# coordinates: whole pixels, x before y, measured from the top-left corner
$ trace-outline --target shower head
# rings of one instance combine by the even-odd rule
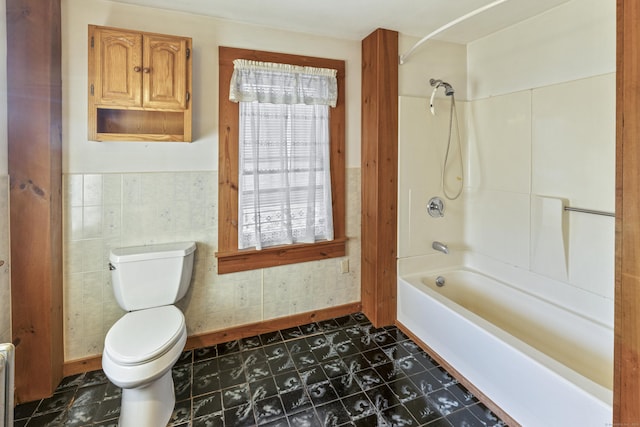
[[[450,96],[454,94],[454,90],[452,86],[448,83],[440,79],[433,79],[433,78],[429,80],[431,87],[432,85],[435,89],[433,90],[437,90],[440,86],[444,87],[445,93],[446,96]]]
[[[431,78],[429,81],[430,85],[434,87],[430,100],[430,110],[433,116],[435,115],[434,104],[434,99],[437,91],[440,86],[444,87],[446,97],[447,96],[453,96],[455,92],[453,88],[449,83],[445,82],[440,79],[435,79]]]

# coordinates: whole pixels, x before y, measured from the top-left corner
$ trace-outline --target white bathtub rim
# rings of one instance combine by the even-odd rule
[[[537,295],[546,300],[552,300],[564,308],[573,307],[572,311],[582,313],[586,317],[595,319],[613,329],[614,323],[614,303],[613,299],[578,286],[572,283],[560,281],[517,266],[506,264],[489,256],[470,251],[463,254],[464,265],[472,269],[485,272],[488,276],[501,278],[503,282],[512,283],[519,288]],[[610,286],[614,287],[614,278],[612,277]]]
[[[464,266],[454,266],[450,267],[432,270],[419,273],[409,274],[401,277],[413,283],[420,283],[428,286],[421,281],[427,277],[443,275],[446,279],[446,275],[452,273],[460,271],[476,274],[490,280],[497,282],[501,285],[515,290],[535,299],[551,305],[557,308],[594,323],[613,332],[613,327],[597,318],[587,315],[572,308],[564,306],[555,301],[546,298],[538,293],[532,292],[523,287],[517,286],[470,267]]]
[[[549,302],[554,303],[558,306],[571,311],[612,329],[614,325],[614,305],[613,301],[603,296],[565,282],[558,281],[520,267],[506,264],[500,261],[476,252],[459,250],[446,255],[435,251],[431,254],[398,259],[398,277],[408,277],[417,274],[430,274],[434,272],[456,269],[469,269]]]
[[[419,289],[453,312],[460,313],[464,321],[478,326],[484,333],[508,344],[536,365],[544,367],[552,371],[567,384],[572,386],[581,393],[591,396],[599,401],[608,408],[612,408],[613,396],[613,391],[580,374],[572,369],[550,357],[521,340],[506,332],[467,309],[439,294],[427,286],[419,282],[415,283],[398,276],[399,282],[403,281],[407,284]]]

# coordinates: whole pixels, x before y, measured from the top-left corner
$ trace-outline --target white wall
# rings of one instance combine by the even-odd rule
[[[447,200],[443,193],[441,185],[442,173],[448,138],[450,99],[435,99],[435,116],[430,113],[428,104],[429,98],[403,96],[399,97],[399,155],[398,200],[398,258],[417,256],[433,253],[432,241],[444,242],[451,250],[461,250],[467,248],[464,240],[465,208],[463,195],[456,200]],[[455,195],[461,182],[456,178],[460,176],[458,142],[454,132],[451,142],[452,146],[447,168],[447,172],[452,172],[447,180],[448,194]],[[444,217],[434,218],[428,215],[426,207],[431,197],[439,197],[444,202],[445,212]],[[466,103],[456,102],[460,127],[460,138],[464,160],[466,156],[465,116]],[[464,170],[465,178],[468,172]]]
[[[360,301],[360,107],[361,77],[360,42],[313,36],[223,21],[207,17],[132,6],[100,0],[62,0],[63,149],[63,167],[65,360],[73,360],[101,353],[106,332],[122,313],[113,296],[107,263],[110,248],[170,241],[193,240],[197,242],[194,276],[189,293],[179,304],[185,313],[189,334],[200,334],[244,324]],[[347,132],[347,255],[342,258],[222,275],[217,274],[216,264],[218,207],[217,200],[218,122],[218,49],[220,45],[340,59],[346,60]],[[193,37],[194,143],[87,142],[87,28],[90,24]],[[351,271],[342,274],[340,263],[347,259]]]
[[[616,51],[615,46],[616,4],[615,0],[574,0],[515,25],[468,44],[468,87],[470,99],[478,99],[533,88],[614,72]]]
[[[465,45],[434,40],[429,40],[421,46],[409,57],[405,63],[399,66],[399,96],[429,97],[433,89],[429,82],[431,78],[444,80],[450,83],[456,90],[456,99],[460,101],[468,99],[467,92],[467,49]],[[400,34],[399,40],[399,51],[401,55],[407,52],[420,39]],[[441,88],[437,94],[439,98],[444,98],[444,92]]]
[[[217,170],[218,154],[217,122],[218,118],[218,46],[247,48],[346,60],[347,134],[347,167],[360,167],[360,102],[361,79],[360,42],[321,37],[229,22],[202,16],[133,6],[100,0],[62,0],[63,98],[63,172],[71,173],[173,171],[186,171]],[[191,37],[193,41],[193,127],[194,142],[190,143],[87,142],[87,24],[100,25]]]
[[[10,276],[9,270],[10,260],[9,221],[8,186],[9,182],[8,173],[7,109],[7,72],[6,65],[7,61],[6,30],[6,0],[0,0],[0,260],[4,261],[4,265],[0,267],[0,342],[11,342],[11,309]]]
[[[398,212],[398,257],[402,258],[432,253],[431,245],[434,240],[445,242],[452,248],[464,248],[464,222],[463,198],[453,201],[446,200],[441,189],[442,166],[445,154],[448,134],[450,97],[445,97],[443,88],[438,90],[435,105],[436,116],[430,113],[428,104],[433,88],[429,83],[430,78],[446,80],[454,87],[459,118],[463,154],[466,150],[465,130],[467,49],[465,45],[430,40],[419,48],[404,64],[399,66],[399,143]],[[446,217],[434,219],[425,212],[428,199],[435,196],[445,199]],[[406,52],[420,39],[400,35],[399,48],[401,54]],[[458,166],[459,154],[456,149],[456,137],[454,133],[452,142],[454,149],[451,159],[456,176],[460,176]]]

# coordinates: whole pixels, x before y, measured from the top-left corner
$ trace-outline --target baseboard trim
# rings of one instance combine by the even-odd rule
[[[363,309],[361,302],[347,304],[293,315],[239,326],[212,332],[189,336],[184,350],[188,350],[206,347],[225,342],[298,326],[317,321],[326,320],[359,312]],[[67,361],[63,365],[63,377],[101,369],[101,355]]]
[[[102,356],[98,355],[96,356],[92,356],[85,358],[66,361],[63,366],[63,377],[98,370],[103,368],[101,362]]]
[[[520,427],[522,426],[518,423],[496,404],[483,393],[474,385],[462,375],[436,352],[408,329],[407,327],[400,322],[396,320],[395,325],[408,336],[435,360],[439,364],[466,388],[488,408],[495,414],[501,418],[509,427]]]

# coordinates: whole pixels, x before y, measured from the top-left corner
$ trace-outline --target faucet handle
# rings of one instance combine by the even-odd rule
[[[427,207],[427,211],[430,216],[435,218],[444,216],[444,207],[445,209],[444,203],[442,199],[438,197],[432,197],[428,202]]]

